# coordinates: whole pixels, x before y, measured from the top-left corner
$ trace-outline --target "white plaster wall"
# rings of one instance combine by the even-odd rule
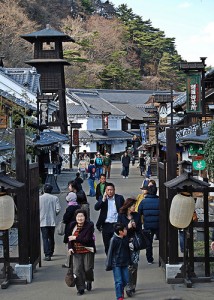
[[[117,143],[112,145],[111,149],[111,153],[113,154],[125,151],[125,149],[127,146],[127,141],[123,141],[122,143]]]

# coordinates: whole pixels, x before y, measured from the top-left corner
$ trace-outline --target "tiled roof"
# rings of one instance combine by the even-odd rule
[[[186,92],[183,93],[182,93],[174,100],[173,104],[173,108],[177,108],[176,107],[184,105],[186,102]]]
[[[9,77],[13,80],[19,84],[23,86],[30,91],[35,94],[40,91],[40,76],[37,72],[35,68],[0,68],[0,72],[4,73],[5,75]]]
[[[123,112],[118,109],[112,104],[110,103],[106,100],[100,97],[100,95],[95,91],[91,91],[91,90],[86,92],[83,90],[76,90],[68,89],[68,93],[73,95],[73,96],[84,108],[89,114],[96,115],[101,115],[103,111],[106,112],[110,112],[112,116],[113,115],[116,115],[125,116],[124,112]]]
[[[36,139],[36,135],[30,136],[26,134],[26,145],[29,146],[46,146],[60,142],[66,142],[70,139],[69,138],[68,136],[60,133],[58,133],[52,130],[45,130],[47,131],[40,132],[39,137],[41,139]],[[3,130],[0,130],[0,151],[5,151],[11,149],[15,147],[15,130],[13,129],[7,129]]]
[[[147,117],[151,116],[144,111],[146,110],[142,110],[135,107],[129,104],[125,103],[113,103],[114,107],[115,106],[126,114],[127,118],[129,118],[131,120],[142,120],[146,117]]]
[[[47,27],[46,28],[39,31],[38,31],[23,35],[21,35],[22,38],[32,43],[33,42],[38,38],[50,38],[59,38],[63,41],[67,42],[72,41],[74,42],[75,40],[66,34],[65,34],[54,29],[47,25]]]
[[[202,128],[203,126],[203,133],[200,135],[196,135],[196,133],[197,125],[193,125],[192,127],[184,128],[176,132],[176,143],[189,143],[194,142],[200,144],[205,144],[208,140],[208,132],[210,127],[209,126],[210,123],[208,121],[207,123],[203,123]],[[163,132],[158,134],[158,138],[159,142],[165,144],[166,142],[166,132]]]
[[[204,127],[206,128],[203,128],[203,133],[200,135],[196,135],[196,131],[189,134],[183,137],[179,138],[179,139],[181,143],[183,142],[190,143],[188,142],[203,143],[203,144],[206,143],[208,140],[208,132],[209,128],[208,127]]]
[[[0,95],[3,97],[24,108],[30,109],[34,111],[36,111],[36,109],[35,105],[33,105],[24,101],[21,99],[17,98],[14,96],[0,89]]]
[[[67,109],[67,115],[82,115],[87,114],[87,112],[82,105],[75,105],[71,103],[67,103],[66,107]]]
[[[132,139],[133,135],[121,130],[106,130],[106,135],[103,135],[104,131],[105,130],[89,130],[91,131],[80,130],[79,133],[79,138],[81,139],[83,138],[87,139],[88,138],[89,140],[92,139],[96,141],[105,140],[105,141],[110,140],[127,140]]]
[[[135,106],[138,104],[145,104],[153,94],[156,91],[154,90],[97,90],[100,96],[110,102],[126,102],[130,104]]]
[[[51,130],[45,130],[39,134],[40,139],[36,139],[34,142],[34,145],[39,146],[45,146],[60,142],[65,142],[69,140],[69,137],[67,135],[61,134]]]
[[[13,148],[13,145],[9,142],[3,141],[5,140],[0,140],[0,151],[2,151],[9,150]]]

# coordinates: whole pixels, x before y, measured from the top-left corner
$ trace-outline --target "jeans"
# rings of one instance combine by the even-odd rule
[[[103,167],[97,167],[96,170],[96,177],[99,181],[100,177],[100,176],[103,172]]]
[[[83,171],[80,170],[80,173],[83,180],[87,179],[86,178],[86,171],[85,170]]]
[[[123,298],[124,289],[128,282],[129,278],[128,268],[127,266],[125,267],[113,267],[113,271],[115,287],[116,298],[119,299],[119,298]]]
[[[54,237],[55,227],[53,226],[47,226],[45,227],[41,227],[42,238],[43,240],[43,245],[44,253],[47,258],[47,256],[51,257],[53,255],[55,246],[55,242]]]
[[[89,196],[94,197],[96,193],[95,194],[94,184],[94,180],[90,178],[88,178],[89,190],[90,188],[89,192]]]

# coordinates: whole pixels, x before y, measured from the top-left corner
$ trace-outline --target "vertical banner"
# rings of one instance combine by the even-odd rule
[[[79,143],[79,131],[80,130],[77,129],[73,130],[73,145],[77,145],[78,147]]]
[[[187,113],[200,113],[202,112],[201,101],[201,73],[197,72],[193,73],[188,73],[187,78],[187,110],[186,108]]]
[[[140,130],[141,134],[142,144],[145,144],[147,141],[146,129],[147,125],[145,124],[140,124]]]
[[[108,129],[108,117],[110,113],[108,112],[104,113],[106,112],[102,112],[102,129]]]

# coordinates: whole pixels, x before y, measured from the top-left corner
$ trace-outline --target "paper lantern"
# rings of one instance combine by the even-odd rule
[[[173,199],[171,204],[170,211],[170,217],[169,215],[170,223],[175,227],[180,228],[184,228],[188,227],[192,219],[195,208],[195,202],[193,197],[190,197],[179,194],[177,194]]]
[[[14,203],[13,198],[8,195],[0,195],[0,230],[6,230],[10,228],[11,228],[14,222]]]

